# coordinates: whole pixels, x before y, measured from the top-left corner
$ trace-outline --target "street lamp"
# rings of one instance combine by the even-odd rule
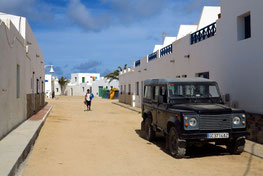
[[[51,67],[49,73],[54,73],[53,65],[45,65],[44,68],[49,67]]]

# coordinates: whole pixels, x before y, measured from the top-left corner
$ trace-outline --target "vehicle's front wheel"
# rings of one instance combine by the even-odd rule
[[[242,153],[244,151],[245,143],[245,138],[243,137],[235,139],[233,141],[229,141],[229,143],[225,146],[227,146],[227,150],[232,154],[238,155]]]
[[[144,127],[145,131],[145,136],[148,141],[152,141],[155,137],[155,131],[154,131],[152,126],[151,123],[152,122],[150,118],[146,118],[145,123],[145,129]]]
[[[171,127],[170,131],[169,132],[168,143],[169,141],[168,145],[170,153],[173,157],[178,158],[183,158],[185,156],[186,150],[186,142],[184,140],[180,140],[179,138],[175,127]]]

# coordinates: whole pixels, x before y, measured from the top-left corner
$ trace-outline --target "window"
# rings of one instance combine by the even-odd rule
[[[182,78],[187,78],[187,75],[182,75]]]
[[[237,18],[237,30],[238,40],[240,40],[247,39],[251,37],[251,19],[250,12],[248,12],[242,15]]]
[[[176,78],[180,78],[180,76],[176,76]]]
[[[57,87],[56,89],[57,93],[59,90]]]
[[[16,98],[20,98],[20,65],[17,65],[16,70]]]
[[[136,82],[136,95],[139,96],[139,82]]]
[[[209,72],[205,72],[201,73],[196,73],[196,77],[199,77],[209,79]]]
[[[123,92],[123,86],[121,84],[121,95]]]
[[[131,84],[128,84],[128,93],[130,96],[131,92]]]
[[[252,37],[251,36],[251,24],[250,15],[245,17],[244,16],[245,26],[245,39]]]
[[[82,87],[83,91],[84,93],[84,87]]]
[[[152,97],[152,90],[151,86],[145,86],[145,89],[144,98],[149,99],[153,98]]]
[[[125,95],[126,93],[126,85],[124,85],[124,91],[123,91]]]
[[[39,94],[39,79],[37,79],[36,82],[36,93]]]
[[[42,80],[42,86],[41,84],[42,90],[41,92],[44,93],[44,84]]]
[[[77,82],[77,77],[75,77],[75,82]]]
[[[160,93],[160,87],[159,86],[155,86],[153,94],[153,98],[156,102],[158,99],[158,97]]]
[[[82,77],[82,83],[85,83],[85,77]]]
[[[167,90],[165,86],[162,86],[161,88],[160,95],[163,96],[163,102],[166,103],[167,103]]]

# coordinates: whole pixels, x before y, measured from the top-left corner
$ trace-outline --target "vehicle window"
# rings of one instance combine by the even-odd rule
[[[152,95],[152,91],[151,86],[145,86],[145,89],[144,98],[149,99],[151,99]]]
[[[155,99],[157,102],[158,98],[158,97],[160,93],[160,87],[159,86],[155,86],[153,94],[154,101]]]
[[[176,97],[220,97],[219,94],[216,84],[199,83],[197,84],[176,84],[169,84],[169,96]]]
[[[161,95],[165,98],[163,99],[164,101],[162,102],[167,103],[167,91],[165,90],[167,90],[165,86],[162,86],[161,89],[160,94],[161,92]]]

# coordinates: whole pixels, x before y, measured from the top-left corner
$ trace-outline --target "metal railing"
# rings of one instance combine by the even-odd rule
[[[160,50],[160,57],[164,56],[168,54],[171,54],[172,52],[172,44],[169,45],[165,47]]]
[[[148,56],[148,61],[149,61],[153,60],[157,58],[157,52],[155,52],[151,54]]]
[[[216,35],[216,22],[215,22],[191,34],[191,45],[197,43],[213,36]]]
[[[140,65],[140,60],[137,60],[135,63],[135,67],[141,66]]]

